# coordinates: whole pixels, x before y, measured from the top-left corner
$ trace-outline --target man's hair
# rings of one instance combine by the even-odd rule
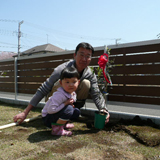
[[[62,80],[66,78],[70,78],[77,77],[75,78],[80,79],[80,76],[76,68],[71,67],[67,67],[63,69],[61,73],[60,80]]]
[[[81,49],[81,47],[92,51],[92,56],[94,53],[94,49],[89,43],[84,42],[80,43],[79,43],[76,48],[75,52],[76,56],[79,49],[80,47]]]

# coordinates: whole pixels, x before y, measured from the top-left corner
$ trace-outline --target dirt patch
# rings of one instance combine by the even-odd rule
[[[139,116],[135,116],[132,120],[127,120],[121,119],[120,121],[116,122],[112,122],[107,124],[103,130],[105,131],[114,132],[125,131],[126,133],[130,135],[140,143],[144,144],[144,145],[153,147],[155,146],[159,146],[160,144],[160,126],[159,126],[152,122],[153,121],[149,119],[145,120],[142,120]],[[86,123],[86,125],[89,129],[90,128],[94,129],[94,122],[92,121],[90,121]],[[100,141],[97,137],[97,142],[102,143],[108,143],[107,140],[103,140],[102,138]]]
[[[158,129],[153,128],[148,126],[129,126],[127,127],[126,125],[125,130],[125,131],[133,137],[138,141],[143,144],[147,146],[151,146],[152,147],[160,145],[160,130]]]
[[[143,120],[138,116],[137,115],[134,119],[130,120],[126,120],[122,119],[116,124],[110,124],[110,129],[114,131],[114,132],[118,132],[118,131],[122,130],[129,134],[130,135],[139,142],[147,146],[151,146],[151,147],[160,145],[160,127],[154,123],[149,119],[145,120]]]
[[[59,144],[54,144],[54,147],[52,148],[51,149],[52,152],[55,153],[68,154],[66,153],[74,152],[76,150],[81,148],[87,144],[88,143],[80,142],[79,142],[75,140],[74,142],[68,142],[70,141]]]

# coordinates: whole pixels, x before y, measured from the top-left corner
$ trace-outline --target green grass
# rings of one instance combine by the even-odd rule
[[[140,139],[144,139],[149,142],[156,139],[158,140],[160,136],[159,137],[160,130],[152,127],[144,126],[127,125],[124,130],[122,129],[117,131],[114,129],[116,125],[114,123],[109,125],[103,130],[98,130],[93,127],[87,128],[86,122],[92,122],[92,120],[85,117],[78,120],[80,121],[73,122],[75,126],[72,130],[73,134],[71,137],[61,136],[51,136],[51,130],[44,126],[41,119],[38,119],[34,121],[17,126],[12,127],[0,130],[0,160],[10,160],[8,159],[17,160],[48,160],[52,159],[57,160],[92,160],[99,160],[112,159],[110,160],[131,159],[143,160],[152,159],[160,159],[160,148],[159,144],[153,147],[148,145],[147,143],[142,143],[137,137],[138,134]],[[26,106],[19,106],[8,104],[0,103],[0,109],[1,113],[0,118],[0,125],[8,124],[13,122],[13,116],[20,112],[22,112]],[[41,108],[36,108],[31,111],[27,118],[33,117],[37,116],[41,114]]]

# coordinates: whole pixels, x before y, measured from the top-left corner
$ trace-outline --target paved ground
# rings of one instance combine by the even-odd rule
[[[155,122],[160,124],[160,106],[158,105],[139,104],[135,103],[129,103],[113,102],[109,101],[107,104],[108,109],[110,112],[112,118],[130,118],[136,116],[134,115],[138,115],[146,119],[149,118],[150,118]],[[15,100],[15,95],[12,93],[0,92],[0,100],[3,101],[11,103],[13,103],[27,105],[33,95],[24,94],[20,94],[16,97],[17,99]],[[89,100],[88,100],[86,104],[86,105],[82,111],[83,112],[89,114],[97,109],[93,101]],[[39,107],[43,107],[44,103],[44,98],[39,105]]]

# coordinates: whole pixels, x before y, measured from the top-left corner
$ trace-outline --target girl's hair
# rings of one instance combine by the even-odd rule
[[[80,76],[76,68],[71,67],[67,67],[63,69],[61,73],[60,80],[62,80],[66,78],[70,78],[77,77],[75,78],[80,79]]]

